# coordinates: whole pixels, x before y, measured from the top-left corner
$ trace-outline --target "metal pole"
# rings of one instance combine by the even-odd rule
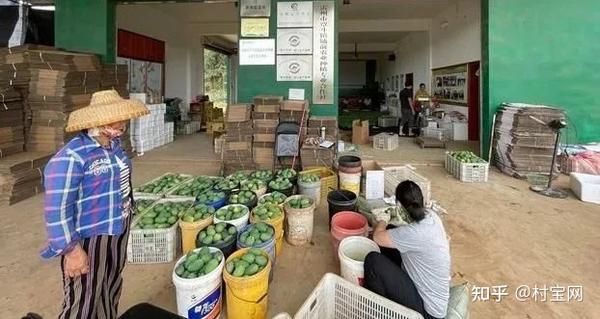
[[[556,138],[555,143],[553,156],[552,161],[547,188],[550,189],[551,187],[552,181],[553,179],[554,169],[557,153],[558,147],[560,140],[560,129],[557,129],[556,132]]]

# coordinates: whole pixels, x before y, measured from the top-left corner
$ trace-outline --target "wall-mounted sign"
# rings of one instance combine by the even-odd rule
[[[288,97],[289,100],[305,100],[305,89],[290,88],[289,90]]]
[[[313,52],[314,61],[313,66],[313,104],[334,104],[334,53],[335,37],[334,30],[335,14],[334,10],[335,6],[333,1],[314,1]]]
[[[241,18],[241,37],[269,37],[269,18]]]
[[[239,60],[240,65],[275,65],[275,39],[241,39],[239,42]]]
[[[271,0],[241,0],[240,5],[241,6],[240,11],[240,17],[270,17],[271,7]]]
[[[432,94],[438,98],[442,102],[460,105],[466,105],[468,96],[467,72],[468,66],[467,64],[456,66],[437,69],[432,71]]]
[[[313,34],[313,30],[310,28],[292,28],[288,29],[277,29],[277,54],[312,54],[312,48],[313,44],[312,40]]]
[[[289,28],[304,27],[313,27],[313,2],[309,1],[304,1],[300,2],[277,2],[277,27]]]
[[[312,55],[277,55],[277,81],[312,81]]]

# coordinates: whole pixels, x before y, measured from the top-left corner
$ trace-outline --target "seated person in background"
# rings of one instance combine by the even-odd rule
[[[396,199],[409,214],[413,221],[409,224],[388,229],[389,216],[381,215],[377,216],[378,223],[374,231],[373,239],[381,248],[381,253],[372,252],[367,255],[364,265],[365,278],[364,287],[391,300],[421,313],[425,319],[432,318],[444,318],[446,315],[449,297],[450,271],[450,257],[448,240],[441,220],[435,212],[425,209],[423,201],[423,196],[419,186],[411,181],[404,181],[396,187]]]

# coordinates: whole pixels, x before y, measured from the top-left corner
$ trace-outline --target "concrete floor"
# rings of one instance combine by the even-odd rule
[[[467,282],[479,286],[508,285],[508,295],[500,301],[475,302],[471,304],[471,318],[597,318],[600,311],[600,271],[600,206],[581,202],[573,197],[563,200],[548,199],[530,192],[526,183],[491,170],[489,183],[475,184],[462,183],[447,175],[442,166],[442,149],[419,149],[410,139],[402,138],[399,150],[390,152],[373,151],[367,147],[361,147],[362,156],[395,165],[409,163],[417,166],[417,171],[431,180],[433,198],[449,211],[444,220],[446,229],[451,239],[453,282]],[[17,318],[29,311],[40,313],[46,318],[56,317],[63,296],[58,260],[44,261],[38,257],[38,252],[43,246],[45,235],[41,210],[43,197],[41,195],[1,210],[2,222],[0,226],[0,281],[3,289],[0,295],[0,318]],[[277,264],[269,295],[269,316],[284,311],[294,314],[324,273],[338,271],[328,234],[326,218],[326,205],[322,205],[316,214],[313,244],[306,247],[293,247],[286,244]],[[134,183],[138,184],[169,171],[193,174],[216,174],[219,170],[219,162],[214,156],[210,139],[204,134],[180,138],[174,143],[150,152],[134,160]],[[127,265],[124,276],[125,280],[120,306],[121,311],[139,302],[150,302],[173,311],[176,309],[174,290],[171,280],[172,264],[154,265]],[[515,298],[515,290],[519,285],[554,286],[581,285],[584,289],[583,302],[551,302],[552,296],[549,290],[546,302],[532,300],[520,302]],[[567,187],[565,176],[559,180],[560,185]]]

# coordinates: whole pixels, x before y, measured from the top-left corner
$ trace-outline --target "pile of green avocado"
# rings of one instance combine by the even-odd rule
[[[233,194],[229,197],[229,204],[240,204],[245,205],[249,203],[255,199],[256,198],[256,194],[251,191],[247,191],[243,190],[237,193]]]
[[[187,222],[195,222],[206,219],[210,217],[214,214],[215,210],[212,206],[208,206],[204,204],[199,204],[189,209],[186,213],[185,211],[184,215],[181,218],[182,221]]]
[[[302,183],[308,184],[311,183],[315,183],[319,181],[320,179],[319,175],[307,173],[309,174],[301,174],[299,177],[299,181]]]
[[[186,279],[192,279],[200,277],[210,273],[218,267],[223,258],[222,252],[218,251],[211,253],[209,247],[202,247],[201,249],[197,249],[187,254],[185,258],[175,269],[176,276]]]
[[[184,196],[196,197],[203,192],[213,187],[214,179],[205,176],[201,176],[196,178],[191,182],[183,185],[179,187],[173,193],[173,195]]]
[[[278,205],[283,203],[287,197],[285,194],[275,191],[274,192],[267,194],[259,199],[259,204],[271,204]]]
[[[287,179],[282,177],[278,177],[269,182],[269,187],[274,190],[283,190],[288,189],[293,186],[291,182]]]
[[[259,179],[265,181],[265,182],[271,180],[273,177],[273,172],[269,170],[258,170],[254,172],[253,171],[250,175],[250,178],[255,179]]]
[[[153,182],[148,183],[143,185],[139,187],[136,191],[141,193],[158,194],[163,194],[181,183],[189,178],[179,174],[168,174]]]
[[[228,224],[224,222],[222,222],[212,225],[210,225],[206,228],[198,233],[196,243],[197,247],[202,246],[220,245],[226,243],[232,242],[232,241],[237,233],[237,230],[235,226]]]
[[[215,190],[210,190],[205,192],[198,195],[197,198],[198,203],[205,204],[209,205],[217,202],[226,197],[226,195],[224,192]]]
[[[300,196],[302,197],[295,198],[288,200],[287,204],[293,208],[298,209],[302,209],[307,208],[311,206],[313,202],[311,198],[304,196]]]
[[[134,227],[134,229],[164,229],[173,226],[186,211],[192,206],[193,202],[189,202],[166,202],[158,203],[141,215],[139,222]]]
[[[239,236],[238,241],[245,247],[251,247],[262,244],[269,241],[273,238],[274,232],[273,227],[263,222],[257,222],[259,223],[252,224]]]
[[[267,204],[260,205],[255,208],[254,207],[253,213],[256,219],[263,221],[266,221],[278,218],[282,215],[282,213],[281,209],[278,205],[269,203]]]
[[[266,187],[266,182],[262,180],[258,179],[248,179],[250,180],[245,180],[241,182],[241,190],[248,190],[256,192],[257,191],[262,188]]]
[[[238,258],[234,258],[227,263],[225,268],[228,273],[235,277],[245,277],[252,276],[264,269],[268,262],[269,258],[264,250],[255,248],[251,248],[244,254]]]
[[[216,211],[215,216],[217,218],[220,220],[228,221],[237,219],[242,217],[243,216],[248,213],[249,209],[246,207],[242,205],[228,205],[221,208]]]

